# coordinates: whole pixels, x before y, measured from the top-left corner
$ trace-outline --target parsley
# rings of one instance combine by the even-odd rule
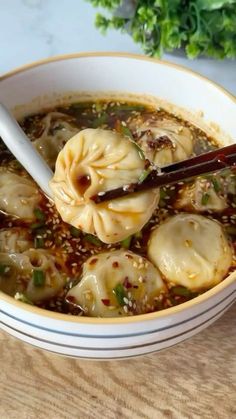
[[[190,58],[194,58],[200,55],[208,56],[219,59],[236,57],[236,0],[148,0],[150,1],[142,0],[128,1],[130,10],[129,14],[125,13],[126,7],[118,7],[127,3],[122,0],[86,0],[91,2],[95,7],[103,7],[111,12],[111,17],[107,17],[101,14],[97,14],[95,25],[105,34],[110,29],[114,29],[129,33],[135,41],[141,45],[145,53],[151,56],[158,57],[162,55],[164,51],[171,51],[181,48],[185,48],[186,55]]]

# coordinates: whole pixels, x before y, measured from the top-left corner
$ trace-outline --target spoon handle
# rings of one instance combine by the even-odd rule
[[[48,197],[52,198],[52,193],[49,186],[49,182],[53,175],[53,173],[49,167],[40,155],[36,150],[17,122],[4,105],[0,103],[0,135],[3,141],[11,152],[22,165]]]

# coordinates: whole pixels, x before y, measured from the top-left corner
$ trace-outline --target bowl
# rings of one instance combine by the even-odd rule
[[[70,100],[76,92],[84,92],[88,95],[95,95],[102,91],[108,92],[119,97],[121,91],[125,94],[131,93],[146,99],[150,94],[190,111],[193,118],[199,118],[199,111],[203,112],[205,120],[215,122],[222,128],[222,132],[213,124],[210,129],[217,130],[223,142],[232,142],[229,137],[236,138],[236,99],[220,87],[203,77],[182,67],[166,62],[135,55],[106,53],[84,53],[53,58],[28,65],[7,74],[0,79],[0,100],[8,107],[14,110],[16,116],[39,109],[61,100],[65,97]],[[172,346],[191,337],[217,320],[236,300],[236,273],[234,272],[215,287],[190,301],[166,310],[132,317],[107,319],[71,316],[47,311],[18,301],[0,292],[0,312],[1,328],[12,335],[32,345],[58,354],[87,359],[122,359],[159,351]]]

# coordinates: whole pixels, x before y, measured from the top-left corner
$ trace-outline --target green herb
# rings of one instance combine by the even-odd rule
[[[36,269],[34,270],[33,271],[33,283],[35,287],[43,287],[45,285],[45,281],[46,279],[45,274],[42,270]]]
[[[35,223],[32,223],[30,226],[31,229],[34,230],[40,229],[42,229],[40,228],[44,226],[44,222],[39,222]]]
[[[135,239],[141,239],[143,237],[142,232],[143,231],[138,231],[140,232],[136,232],[134,235]]]
[[[108,120],[108,115],[105,113],[102,114],[97,118],[93,120],[92,124],[92,128],[97,128],[101,126],[102,125],[106,124]]]
[[[130,34],[135,41],[141,45],[145,53],[152,56],[161,56],[165,50],[169,52],[181,48],[185,48],[186,55],[190,58],[194,58],[200,55],[208,56],[219,59],[236,57],[236,0],[191,0],[187,1],[183,0],[139,0],[130,2],[130,9],[129,13],[122,12],[121,5],[125,3],[123,0],[87,0],[97,7],[103,7],[112,13],[110,18],[101,14],[96,15],[96,25],[102,33],[106,33],[108,29],[115,29]]]
[[[114,287],[113,291],[120,306],[124,306],[125,305],[124,298],[127,296],[123,285],[119,283],[120,284],[117,284],[115,288]]]
[[[191,295],[191,291],[186,288],[182,286],[175,286],[171,288],[171,290],[175,295],[180,296],[186,296],[186,297]]]
[[[145,170],[144,169],[140,176],[138,180],[138,183],[141,183],[147,178],[151,171],[148,169]]]
[[[2,264],[0,264],[0,275],[4,275],[7,271],[8,273],[9,267],[9,266]]]
[[[95,103],[95,108],[97,112],[101,112],[103,107],[104,106],[100,103],[99,102]]]
[[[211,181],[213,185],[215,192],[218,193],[221,189],[221,187],[219,183],[215,177],[212,177]]]
[[[34,210],[34,214],[37,220],[42,221],[40,222],[44,222],[46,217],[45,216],[44,212],[39,208],[35,208]]]
[[[21,293],[17,292],[14,297],[17,300],[30,305],[34,305],[32,301],[29,299],[28,298],[24,293]]]
[[[44,244],[44,239],[41,237],[36,236],[34,239],[34,246],[36,249],[39,248],[44,248],[45,242]]]
[[[80,230],[73,226],[71,226],[70,229],[70,233],[73,237],[78,238],[80,235]]]
[[[101,246],[102,244],[102,243],[97,237],[90,234],[88,234],[84,236],[84,240],[96,246]]]
[[[209,201],[210,195],[208,193],[204,193],[202,196],[201,203],[203,205],[207,205],[208,201]]]
[[[130,247],[130,246],[132,239],[132,235],[128,237],[120,242],[121,243],[121,247],[126,248],[124,249],[129,249]]]
[[[133,143],[136,148],[140,158],[143,160],[145,160],[145,156],[143,151],[138,144],[133,141]]]
[[[132,133],[128,127],[126,126],[121,125],[121,131],[123,135],[127,136],[132,139],[133,139],[133,137]]]

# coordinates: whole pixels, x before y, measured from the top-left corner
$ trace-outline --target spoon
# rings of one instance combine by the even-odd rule
[[[32,143],[28,138],[19,125],[15,119],[4,105],[0,103],[0,136],[8,148],[16,158],[22,165],[48,197],[52,199],[52,193],[49,186],[49,181],[53,178],[53,173],[47,164],[34,147]]]

